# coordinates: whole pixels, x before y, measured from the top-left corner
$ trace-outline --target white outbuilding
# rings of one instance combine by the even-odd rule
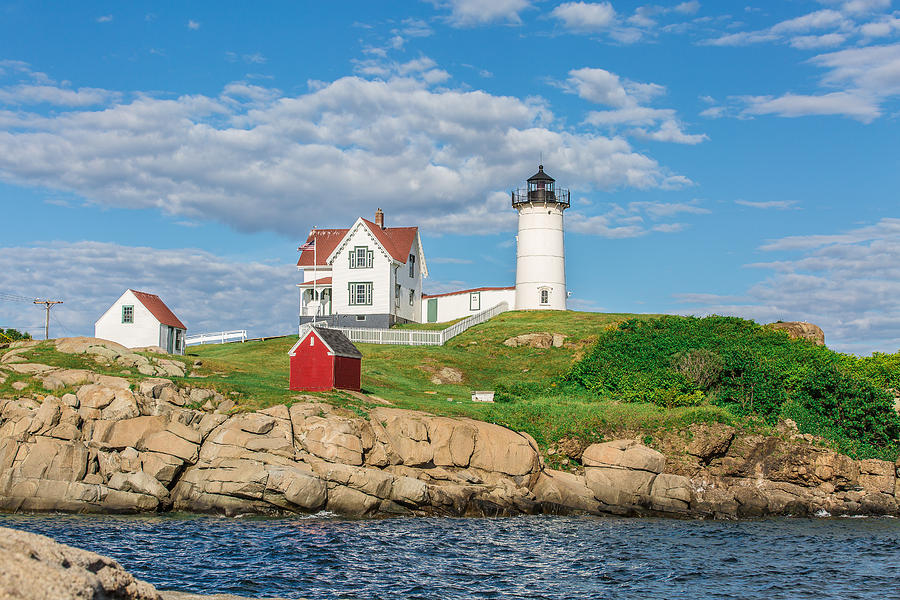
[[[157,346],[171,354],[184,354],[186,327],[157,295],[128,289],[112,305],[95,323],[95,337],[116,342],[130,348]]]

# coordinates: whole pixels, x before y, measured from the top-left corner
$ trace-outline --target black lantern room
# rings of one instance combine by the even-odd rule
[[[555,190],[555,179],[544,172],[543,165],[539,165],[539,171],[527,180],[527,188],[524,190],[517,190],[512,192],[512,203],[514,207],[519,204],[528,202],[543,203],[554,203],[563,204],[565,208],[569,206],[569,190]]]

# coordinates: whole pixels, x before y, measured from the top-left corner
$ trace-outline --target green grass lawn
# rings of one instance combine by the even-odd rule
[[[305,394],[289,391],[289,350],[298,338],[291,336],[258,341],[188,347],[186,357],[169,357],[184,361],[192,376],[172,379],[179,385],[215,389],[235,400],[240,411],[296,402],[299,396],[310,395],[365,417],[369,409],[387,402],[399,408],[421,410],[438,415],[471,417],[530,433],[544,449],[564,436],[596,441],[620,435],[651,436],[658,430],[680,428],[696,422],[736,423],[735,417],[725,409],[709,406],[666,409],[647,403],[622,403],[612,400],[602,400],[585,393],[561,392],[553,382],[590,348],[599,332],[636,315],[560,311],[506,312],[455,337],[443,346],[404,346],[361,344],[363,395],[335,392]],[[145,377],[114,364],[100,365],[89,356],[61,354],[48,341],[22,355],[26,360],[68,368],[84,368],[105,374],[123,376],[136,383]],[[564,348],[505,347],[504,340],[517,335],[536,332],[559,333],[567,335]],[[529,397],[506,402],[472,403],[471,390],[491,390],[518,385],[532,386]],[[26,375],[7,373],[7,382],[0,385],[1,397],[46,394],[39,381]],[[432,378],[443,368],[455,369],[463,376],[460,383],[433,383]],[[20,393],[11,389],[12,382],[26,380],[30,386]]]
[[[362,391],[376,399],[369,400],[345,393],[335,392],[321,395],[324,400],[363,414],[383,399],[400,408],[421,410],[440,415],[472,417],[530,433],[543,448],[564,437],[572,436],[595,441],[622,432],[651,434],[661,428],[683,427],[695,422],[735,422],[730,412],[711,405],[667,410],[648,403],[625,403],[602,401],[587,395],[560,394],[552,380],[567,370],[592,342],[598,332],[635,315],[554,311],[506,312],[455,337],[443,346],[408,346],[357,344],[363,354],[362,371]],[[297,338],[292,337],[253,342],[188,347],[189,358],[201,360],[209,382],[222,390],[239,391],[243,405],[250,409],[291,402],[299,393],[288,391],[289,363],[287,353]],[[512,402],[472,403],[471,390],[493,390],[499,385],[531,384],[543,391],[538,396]],[[563,348],[506,347],[502,341],[516,335],[537,332],[560,333],[568,336]],[[462,382],[438,384],[431,381],[436,373],[447,366],[462,373]]]

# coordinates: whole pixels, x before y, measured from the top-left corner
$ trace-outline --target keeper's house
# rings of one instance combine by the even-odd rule
[[[417,227],[384,227],[384,213],[378,208],[374,222],[359,217],[349,229],[314,229],[300,248],[302,252],[297,265],[303,272],[303,283],[299,284],[300,294],[300,324],[323,320],[333,327],[387,328],[397,323],[419,322],[422,312],[422,283],[427,274],[427,267]]]
[[[157,346],[171,354],[184,354],[186,327],[157,295],[128,289],[113,304],[95,323],[95,337],[116,342],[130,348]]]

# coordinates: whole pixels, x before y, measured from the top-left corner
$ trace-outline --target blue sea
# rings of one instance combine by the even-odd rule
[[[900,598],[900,520],[884,518],[848,519],[780,519],[732,522],[542,516],[479,519],[427,518],[396,518],[373,520],[349,520],[322,515],[306,518],[226,518],[179,515],[127,517],[54,515],[0,515],[0,525],[45,534],[62,542],[113,557],[134,574],[161,588],[193,592],[318,599],[706,599],[870,599]]]

